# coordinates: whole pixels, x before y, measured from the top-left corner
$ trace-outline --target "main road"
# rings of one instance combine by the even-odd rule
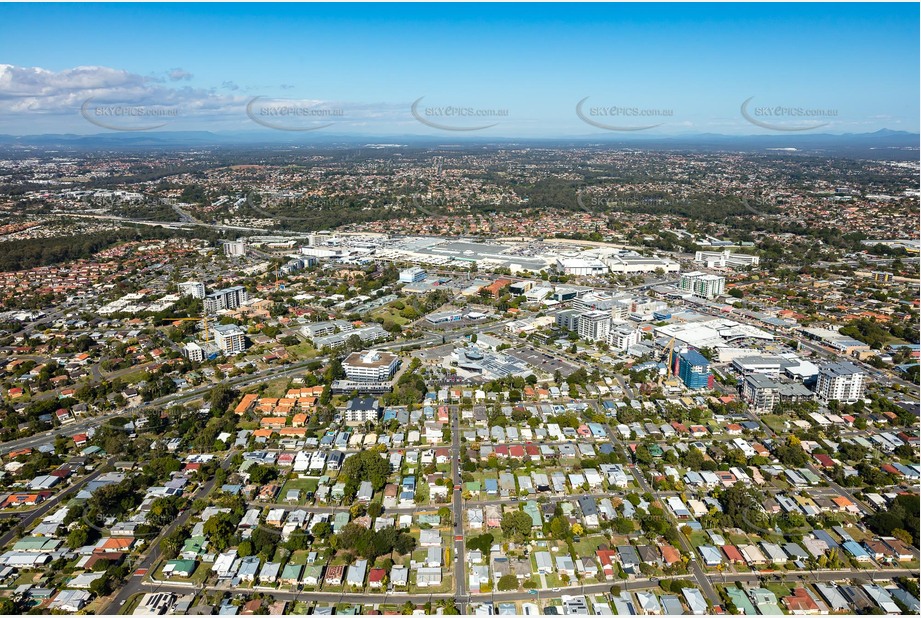
[[[452,428],[452,445],[451,449],[452,465],[452,475],[454,484],[453,495],[453,516],[455,575],[455,583],[456,589],[455,603],[462,615],[467,613],[467,606],[469,599],[466,588],[466,577],[465,542],[463,524],[464,516],[461,472],[460,467],[461,443],[460,420],[461,411],[459,406],[451,406]]]
[[[722,602],[718,594],[712,585],[706,573],[702,567],[688,539],[679,531],[678,538],[683,550],[691,559],[689,566],[698,584],[712,605],[718,605]],[[679,524],[657,492],[648,484],[642,471],[638,470],[634,464],[630,469],[643,491],[651,494],[662,504],[662,508],[677,530]]]
[[[54,495],[35,508],[28,511],[9,512],[0,514],[0,518],[10,518],[15,517],[19,520],[16,526],[0,537],[0,547],[4,547],[14,539],[18,534],[17,530],[26,530],[37,520],[41,518],[65,499],[78,491],[84,486],[97,478],[107,470],[109,466],[116,461],[117,457],[112,457],[90,474],[85,476],[70,486]]]
[[[64,427],[48,431],[32,436],[8,441],[0,445],[0,454],[5,454],[12,451],[52,443],[57,435],[71,437],[80,433],[85,433],[88,429],[98,427],[108,419],[128,415],[138,416],[147,410],[166,407],[171,405],[195,400],[205,396],[217,383],[205,385],[186,391],[160,397],[142,405],[82,419]],[[317,357],[281,367],[271,367],[252,374],[240,376],[222,381],[223,384],[238,387],[245,387],[298,373],[312,363],[326,361],[330,357]]]
[[[191,513],[191,508],[187,508],[155,538],[151,542],[146,551],[132,566],[133,572],[125,584],[121,587],[102,613],[107,614],[116,614],[129,598],[141,591],[144,579],[160,558],[162,551],[160,545],[160,540],[164,539],[189,520]],[[190,505],[199,499],[206,497],[213,490],[217,478],[213,477],[206,481],[190,499]],[[237,449],[231,449],[221,462],[221,467],[226,469]],[[205,568],[204,564],[199,568]]]
[[[263,592],[278,600],[336,604],[349,603],[373,606],[383,604],[401,605],[407,602],[415,604],[457,598],[451,593],[414,594],[396,593],[350,593],[346,592],[285,590],[257,587],[253,592]],[[836,571],[790,571],[774,574],[746,573],[722,575],[712,574],[707,577],[726,585],[736,581],[753,584],[771,580],[796,583],[806,580],[820,582],[869,581],[885,581],[900,577],[909,577],[915,575],[913,571],[906,569],[883,571],[865,571],[851,569]],[[625,591],[656,589],[660,581],[668,579],[680,579],[684,576],[669,576],[656,578],[644,578],[594,584],[570,586],[552,590],[540,590],[556,598],[562,595],[601,595],[608,594],[613,583]],[[157,581],[145,581],[141,585],[157,592],[169,592],[180,595],[199,592],[238,593],[249,591],[227,585],[215,586],[199,586]],[[469,603],[534,601],[540,598],[525,590],[468,595]]]

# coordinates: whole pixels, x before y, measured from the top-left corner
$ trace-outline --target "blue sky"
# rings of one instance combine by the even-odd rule
[[[0,133],[23,134],[55,132],[96,133],[120,129],[243,131],[290,129],[373,135],[432,135],[460,129],[471,135],[518,137],[590,136],[617,133],[660,135],[704,133],[763,134],[796,128],[809,132],[868,132],[883,128],[917,131],[919,115],[919,5],[905,4],[694,4],[583,5],[531,4],[418,5],[346,4],[62,5],[5,4],[0,35]],[[750,98],[745,119],[740,108]]]

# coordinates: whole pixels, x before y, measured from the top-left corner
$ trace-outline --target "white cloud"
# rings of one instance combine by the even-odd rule
[[[110,67],[82,66],[56,72],[38,67],[22,67],[4,64],[0,68],[0,114],[74,114],[85,102],[145,105],[178,106],[186,110],[231,111],[241,104],[242,98],[217,94],[213,91],[199,88],[166,86],[157,79]],[[188,79],[182,75],[190,75],[179,69],[169,71],[172,81]]]
[[[257,93],[245,94],[248,90],[229,80],[211,88],[194,87],[188,84],[192,75],[180,68],[144,75],[116,68],[100,66],[82,66],[56,71],[43,68],[0,64],[0,133],[13,133],[54,126],[55,130],[88,130],[87,116],[97,117],[101,107],[141,106],[151,111],[166,108],[177,111],[167,122],[173,129],[259,129],[258,125],[246,113],[247,106]],[[274,92],[258,93],[262,105],[294,105],[337,109],[343,112],[330,120],[335,129],[347,131],[372,125],[385,129],[389,127],[414,127],[419,124],[410,116],[410,102],[397,103],[326,101],[311,97],[288,98],[275,96],[291,86],[275,87]],[[135,126],[161,125],[161,120],[149,121],[145,118],[140,120],[106,119],[113,127],[117,124]]]
[[[181,68],[173,68],[168,72],[168,76],[171,81],[187,81],[192,79],[193,75]]]

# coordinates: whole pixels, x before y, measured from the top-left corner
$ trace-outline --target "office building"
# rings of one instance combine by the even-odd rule
[[[577,310],[585,312],[597,310],[609,312],[629,304],[629,299],[623,298],[616,298],[604,292],[600,292],[590,291],[573,300],[572,307]]]
[[[734,358],[732,362],[733,369],[743,376],[754,374],[759,374],[774,378],[779,377],[781,370],[781,358],[777,356],[759,355],[751,355],[742,357]]]
[[[613,349],[625,351],[631,346],[638,344],[641,340],[642,336],[642,332],[638,329],[625,325],[614,325],[609,332],[608,339],[609,346]]]
[[[712,388],[713,384],[713,377],[710,371],[710,364],[708,360],[697,351],[692,350],[680,354],[678,360],[678,375],[687,388],[696,390],[699,389]]]
[[[240,307],[249,299],[248,294],[245,288],[241,286],[235,286],[233,287],[217,290],[206,296],[204,302],[206,313],[215,313],[222,310],[232,310]]]
[[[860,368],[849,362],[837,362],[828,364],[820,368],[816,386],[816,393],[819,398],[826,401],[835,400],[850,403],[856,402],[864,397],[866,374]]]
[[[200,345],[194,342],[189,342],[183,348],[183,354],[187,357],[189,361],[196,362],[200,362],[204,360],[204,352]]]
[[[760,259],[758,256],[737,253],[733,253],[727,249],[719,252],[699,251],[696,252],[694,260],[697,263],[701,263],[710,268],[743,267],[758,266]]]
[[[178,287],[182,296],[190,296],[196,299],[205,299],[206,291],[204,283],[197,281],[188,281],[179,284]]]
[[[246,250],[245,245],[243,241],[232,241],[223,243],[224,255],[230,257],[240,257],[245,256]]]
[[[611,320],[610,313],[606,311],[597,310],[585,313],[579,316],[578,325],[578,334],[581,339],[593,341],[603,341],[607,340],[610,330]]]
[[[221,351],[220,347],[214,342],[209,341],[207,342],[190,342],[184,345],[182,349],[183,355],[193,362],[202,362],[206,360],[211,360],[217,357]]]
[[[381,408],[378,400],[371,397],[355,397],[348,402],[344,415],[344,418],[347,423],[355,423],[376,422],[380,419]]]
[[[244,351],[246,346],[244,331],[234,324],[227,325],[218,325],[213,328],[215,342],[222,352],[226,355],[235,355]]]
[[[755,373],[745,377],[743,385],[742,394],[743,398],[749,405],[754,412],[765,413],[771,412],[779,401],[780,385],[769,377],[762,374]]]
[[[608,268],[604,263],[597,259],[591,258],[557,258],[556,265],[557,269],[567,275],[576,276],[602,275],[608,273]]]
[[[379,382],[389,380],[396,371],[399,360],[396,355],[386,352],[372,350],[364,352],[355,352],[351,354],[343,361],[342,366],[349,380],[361,382]]]
[[[573,309],[568,309],[558,312],[556,315],[556,325],[561,328],[572,331],[578,331],[579,316],[582,314],[577,310]]]
[[[426,271],[419,267],[413,267],[399,271],[399,281],[403,283],[412,283],[422,281],[426,278],[427,275]]]
[[[697,296],[709,299],[722,295],[725,289],[725,277],[703,273],[698,271],[681,274],[679,286],[681,290],[688,291]]]
[[[655,257],[649,257],[637,255],[621,255],[619,256],[609,256],[601,259],[613,273],[622,274],[647,273],[654,272],[659,270],[665,273],[678,273],[681,267],[678,263],[668,259]]]
[[[326,336],[338,333],[354,331],[354,327],[352,323],[344,320],[332,320],[307,324],[301,328],[301,333],[306,337],[310,339]]]

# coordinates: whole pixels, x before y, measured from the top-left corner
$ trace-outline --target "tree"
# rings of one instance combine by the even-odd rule
[[[149,460],[148,467],[153,474],[158,478],[166,478],[171,474],[182,468],[182,463],[176,458],[172,456],[166,455],[165,456],[155,457]]]
[[[909,545],[913,543],[912,535],[907,531],[900,528],[896,528],[891,531],[892,536],[900,540]]]
[[[633,520],[622,517],[615,517],[612,521],[612,526],[618,534],[628,534],[633,532],[635,528],[634,525]]]
[[[275,551],[276,545],[280,537],[277,532],[265,527],[260,526],[254,529],[250,537],[253,547],[254,552],[263,556],[267,559],[271,558]]]
[[[263,485],[272,481],[278,476],[278,471],[273,467],[258,464],[250,467],[247,472],[252,483],[258,485]]]
[[[516,576],[512,574],[506,574],[501,577],[497,583],[497,590],[502,591],[509,591],[518,589],[518,580]]]
[[[186,539],[189,533],[189,529],[186,525],[175,530],[169,535],[164,538],[160,541],[160,548],[162,553],[166,559],[171,559],[175,557],[183,547]]]
[[[240,557],[246,557],[250,556],[254,554],[254,550],[253,543],[249,540],[244,540],[238,545],[237,552]]]
[[[239,518],[232,513],[220,513],[213,516],[204,524],[203,529],[204,534],[208,537],[210,542],[218,551],[222,551],[231,545],[231,541],[236,533],[236,528]]]
[[[168,497],[158,497],[152,501],[147,517],[147,521],[153,525],[159,527],[164,527],[173,522],[180,512],[179,503],[182,499],[181,497],[172,496]]]
[[[379,491],[385,485],[390,472],[389,462],[378,452],[374,450],[369,450],[361,452],[346,459],[341,468],[339,478],[345,482],[345,496],[350,499],[354,497],[357,492],[360,482],[364,480],[371,482],[374,491]]]
[[[737,483],[724,490],[718,499],[723,509],[723,519],[725,527],[737,527],[748,532],[761,532],[765,527],[765,514],[763,510],[764,496],[760,491],[753,487]]]
[[[319,539],[325,539],[329,537],[332,533],[332,527],[330,523],[323,521],[316,523],[312,528],[311,532],[313,536]]]
[[[531,517],[527,514],[521,511],[514,511],[503,515],[500,525],[504,535],[507,537],[519,540],[527,539],[530,534],[532,525]]]
[[[466,547],[471,550],[480,550],[483,554],[488,555],[491,549],[494,539],[493,535],[490,533],[485,533],[467,540]]]
[[[912,544],[917,546],[919,539],[919,512],[921,512],[921,500],[918,495],[902,494],[894,499],[888,511],[881,511],[867,518],[867,524],[875,532],[881,535],[894,535],[897,530],[911,536]]]
[[[569,520],[563,516],[555,516],[550,522],[550,534],[555,539],[563,541],[569,541],[572,537],[572,532]]]
[[[379,517],[384,511],[382,504],[378,502],[374,502],[369,504],[367,509],[367,513],[370,517],[375,518]]]
[[[84,526],[79,526],[70,531],[67,537],[67,546],[71,549],[76,549],[88,545],[91,540],[92,535],[91,534],[90,529]]]
[[[90,591],[100,597],[108,595],[112,590],[112,578],[108,575],[103,575],[103,577],[95,580],[90,584]]]
[[[236,392],[230,386],[225,383],[220,383],[212,388],[210,394],[211,411],[213,415],[223,415],[236,396]]]

